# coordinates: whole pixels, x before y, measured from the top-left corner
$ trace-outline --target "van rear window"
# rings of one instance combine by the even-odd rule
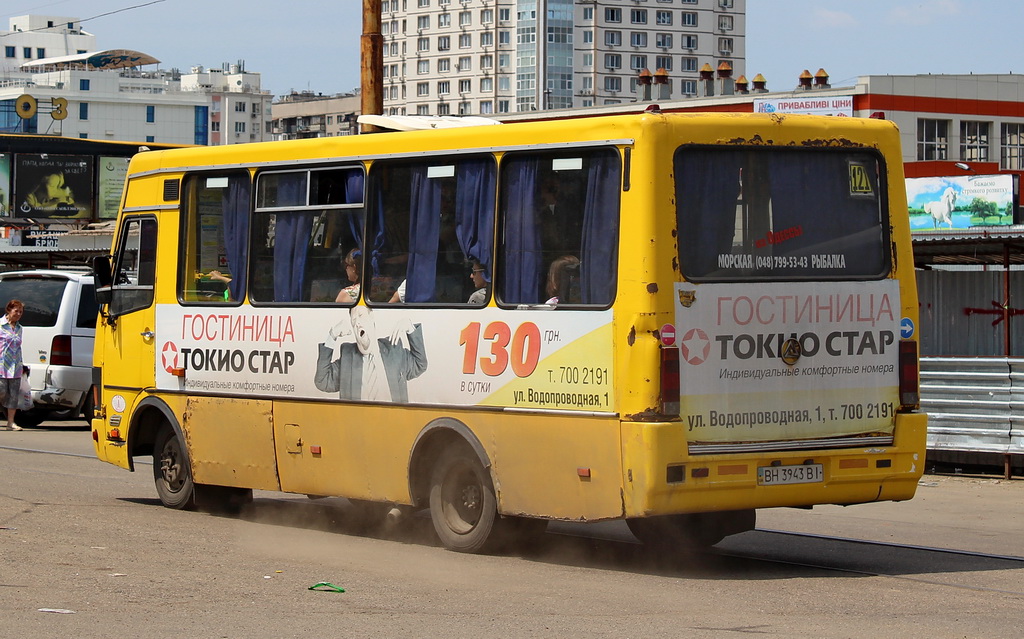
[[[14,277],[0,280],[0,305],[5,306],[12,299],[20,300],[25,306],[24,313],[20,323],[24,326],[47,327],[52,327],[56,325],[59,310],[68,280],[61,278],[33,277]]]

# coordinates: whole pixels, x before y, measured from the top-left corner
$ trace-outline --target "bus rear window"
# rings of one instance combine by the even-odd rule
[[[862,150],[680,147],[674,158],[679,258],[683,275],[691,281],[781,280],[843,280],[885,277],[889,269],[887,208],[883,164],[875,153]]]

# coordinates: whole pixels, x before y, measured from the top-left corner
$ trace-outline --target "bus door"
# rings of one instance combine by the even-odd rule
[[[106,293],[101,283],[98,298],[105,303],[103,322],[97,329],[94,362],[101,374],[100,400],[105,412],[104,426],[100,428],[99,457],[128,468],[127,449],[120,440],[127,432],[127,424],[120,423],[123,416],[129,414],[145,389],[155,387],[156,335],[154,291],[157,251],[157,222],[154,217],[142,215],[122,218]],[[117,427],[118,433],[110,432]]]

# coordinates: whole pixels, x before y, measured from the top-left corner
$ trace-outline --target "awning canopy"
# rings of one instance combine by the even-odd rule
[[[106,70],[138,66],[150,64],[159,64],[159,60],[145,53],[124,49],[115,49],[95,52],[39,59],[23,63],[20,67],[26,71],[38,72],[55,69],[82,68],[92,70]]]
[[[926,268],[933,265],[993,265],[1024,264],[1024,224],[986,229],[972,229],[948,231],[935,231],[913,232],[912,237],[915,266]]]

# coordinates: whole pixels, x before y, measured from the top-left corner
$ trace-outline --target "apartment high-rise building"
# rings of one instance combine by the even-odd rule
[[[707,65],[716,70],[726,61],[737,78],[745,69],[745,0],[382,0],[384,113],[395,115],[482,115],[615,104],[635,100],[639,74],[645,69],[668,80],[661,94],[666,99],[697,97],[701,68]]]

